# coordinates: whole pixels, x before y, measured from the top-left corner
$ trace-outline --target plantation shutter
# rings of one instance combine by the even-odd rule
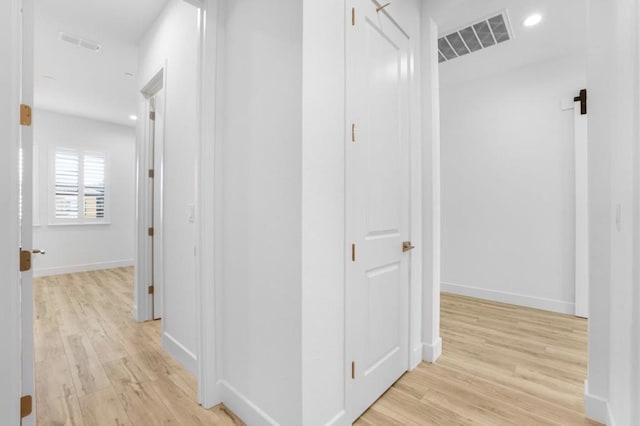
[[[84,218],[100,219],[105,217],[105,158],[103,154],[86,153],[84,159],[84,174],[83,178],[84,184]]]
[[[55,156],[55,217],[61,219],[77,219],[79,216],[79,171],[80,161],[78,152],[64,149],[56,149]]]

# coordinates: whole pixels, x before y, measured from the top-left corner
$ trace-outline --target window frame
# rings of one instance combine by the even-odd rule
[[[109,164],[110,164],[108,152],[91,149],[87,150],[79,148],[75,148],[59,145],[51,146],[49,154],[48,195],[48,226],[62,226],[110,225],[110,205]],[[76,153],[79,159],[78,178],[78,217],[72,218],[62,218],[56,217],[56,156],[57,152],[62,150]],[[85,166],[85,159],[87,155],[95,155],[104,157],[104,217],[100,218],[90,218],[85,216],[85,178],[84,174]]]

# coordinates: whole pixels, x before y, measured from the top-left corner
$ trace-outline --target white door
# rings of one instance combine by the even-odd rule
[[[19,179],[20,183],[20,201],[21,210],[19,214],[21,250],[30,255],[33,250],[32,244],[33,200],[33,125],[21,125],[20,140],[20,159],[21,167]],[[22,363],[22,396],[35,401],[34,370],[33,311],[33,280],[32,268],[21,273],[21,319]],[[34,19],[33,1],[22,1],[22,83],[21,104],[33,106],[33,58],[34,52],[33,45]],[[32,405],[32,413],[22,419],[22,425],[35,425],[35,402]],[[31,265],[37,260],[33,259]]]
[[[357,418],[409,368],[409,253],[403,251],[403,242],[409,240],[410,203],[409,118],[409,39],[384,8],[377,12],[377,4],[368,0],[353,0],[347,31],[347,200],[347,219],[346,240],[350,257],[347,267],[346,300],[347,371],[351,378],[347,386],[347,405],[349,420]]]
[[[586,89],[579,96],[574,99],[575,145],[575,180],[576,224],[575,245],[576,249],[575,258],[575,315],[579,317],[588,318],[589,288],[589,237],[588,214],[589,205],[588,198],[588,145],[586,97]]]

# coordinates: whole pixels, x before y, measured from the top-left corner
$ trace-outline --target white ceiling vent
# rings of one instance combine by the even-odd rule
[[[512,39],[513,35],[506,10],[498,14],[487,19],[481,20],[441,37],[438,39],[439,59],[440,63],[502,43]]]
[[[101,49],[101,45],[97,42],[92,41],[87,39],[64,32],[60,32],[59,36],[61,40],[76,46],[88,49],[96,52]]]

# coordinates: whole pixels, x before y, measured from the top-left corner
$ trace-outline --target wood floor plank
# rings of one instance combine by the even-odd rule
[[[70,397],[51,401],[41,400],[36,404],[36,410],[39,425],[48,426],[83,426],[85,425],[77,397]]]
[[[113,386],[114,391],[117,395],[124,409],[133,425],[142,426],[178,425],[178,422],[149,383],[127,382],[129,383],[118,384]]]
[[[110,386],[97,392],[79,398],[79,402],[82,412],[84,421],[86,425],[99,426],[133,426],[126,412],[122,406],[114,389]]]

